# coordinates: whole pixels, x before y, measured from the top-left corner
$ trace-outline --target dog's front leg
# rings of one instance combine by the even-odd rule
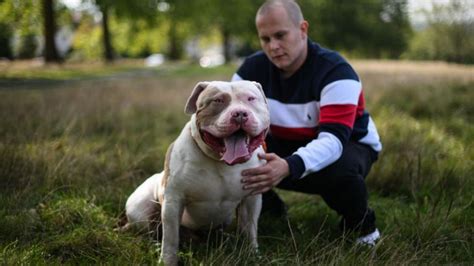
[[[251,242],[252,246],[256,249],[258,248],[257,235],[257,231],[259,215],[261,210],[262,202],[261,194],[250,196],[246,197],[241,203],[238,210],[238,219],[239,229],[248,236]]]
[[[178,265],[178,259],[177,255],[179,246],[179,229],[182,215],[183,211],[183,206],[182,201],[178,198],[166,197],[166,195],[162,207],[162,225],[163,233],[161,254],[160,258],[164,263],[166,265]]]

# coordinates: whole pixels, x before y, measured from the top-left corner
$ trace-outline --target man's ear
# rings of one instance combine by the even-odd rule
[[[301,21],[300,26],[301,33],[303,38],[307,38],[308,32],[309,24],[306,20],[302,20],[304,21]]]
[[[267,100],[265,95],[261,84],[255,81],[252,81],[253,84],[258,88],[262,95],[265,102],[266,104],[267,102]]]
[[[199,82],[194,88],[190,96],[187,101],[186,105],[185,106],[185,110],[184,110],[186,114],[192,114],[196,112],[197,110],[197,108],[196,103],[198,98],[201,93],[209,84],[209,82]]]

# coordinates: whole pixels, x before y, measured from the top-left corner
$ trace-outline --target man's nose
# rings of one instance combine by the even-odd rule
[[[271,39],[269,45],[270,49],[273,50],[277,50],[280,46],[279,41],[274,39]]]

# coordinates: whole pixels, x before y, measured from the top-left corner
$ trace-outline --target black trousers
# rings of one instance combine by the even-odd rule
[[[344,230],[350,230],[359,231],[363,234],[367,234],[375,231],[375,212],[368,207],[368,194],[365,179],[373,163],[377,160],[378,154],[370,147],[359,143],[350,141],[346,145],[340,158],[332,164],[321,170],[295,181],[284,179],[277,187],[282,189],[320,195],[331,209],[335,210],[342,218],[340,226]]]

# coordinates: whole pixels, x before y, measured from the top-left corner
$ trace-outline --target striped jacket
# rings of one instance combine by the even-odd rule
[[[246,58],[231,80],[249,80],[261,83],[269,104],[271,124],[270,131],[266,141],[270,151],[286,159],[289,165],[291,178],[298,179],[320,170],[334,162],[340,157],[347,141],[357,141],[371,147],[378,153],[382,147],[374,122],[366,110],[361,81],[353,69],[344,58],[335,52],[321,47],[315,43],[308,41],[308,55],[302,67],[289,78],[283,79],[280,75],[279,71],[268,59],[264,53],[260,51]]]

